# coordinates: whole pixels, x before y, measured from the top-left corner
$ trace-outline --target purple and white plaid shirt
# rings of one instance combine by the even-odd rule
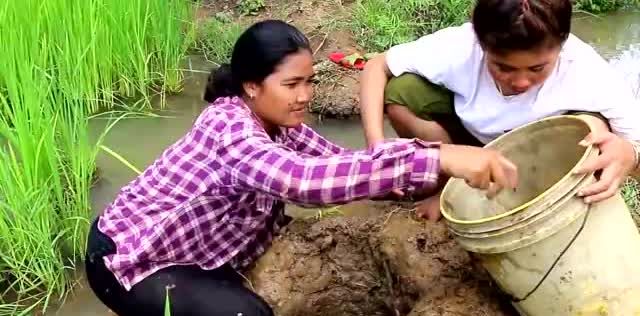
[[[198,265],[203,269],[214,269],[228,262],[237,269],[244,269],[266,250],[279,227],[277,218],[283,215],[273,206],[282,201],[308,205],[335,204],[386,194],[393,188],[405,188],[410,189],[435,187],[439,171],[439,145],[413,140],[397,140],[384,143],[371,150],[350,151],[331,143],[305,125],[295,128],[286,129],[274,140],[270,138],[251,111],[240,98],[220,98],[204,111],[187,134],[170,147],[137,178],[122,189],[115,200],[105,211],[98,223],[99,229],[114,241],[117,249],[115,254],[104,257],[106,265],[127,290],[137,283],[160,269],[173,265]]]

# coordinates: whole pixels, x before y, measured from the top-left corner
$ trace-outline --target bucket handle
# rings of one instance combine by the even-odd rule
[[[532,290],[530,290],[523,298],[519,298],[509,293],[506,294],[512,302],[518,303],[527,299],[533,294],[534,294],[550,274],[553,270],[562,257],[568,250],[579,236],[583,230],[585,226],[589,216],[591,209],[590,207],[586,212],[584,218],[580,227],[576,233],[554,261],[550,267],[541,279]]]

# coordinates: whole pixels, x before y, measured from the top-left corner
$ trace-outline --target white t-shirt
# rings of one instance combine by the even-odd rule
[[[555,115],[560,115],[572,110],[598,112],[607,118],[614,132],[627,139],[640,140],[640,102],[635,96],[630,84],[590,46],[573,35],[569,37],[562,49],[556,66],[546,81],[522,94],[506,97],[499,92],[487,68],[483,51],[475,35],[471,22],[459,26],[447,28],[421,38],[415,41],[395,46],[387,52],[387,63],[394,77],[406,73],[413,73],[421,76],[454,92],[454,108],[466,129],[482,142],[487,143],[508,131],[536,120]]]

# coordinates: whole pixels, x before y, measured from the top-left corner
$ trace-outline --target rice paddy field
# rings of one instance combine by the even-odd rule
[[[355,48],[381,50],[391,45],[463,20],[471,2],[466,0],[413,0],[399,3],[394,10],[379,0],[363,0],[348,4],[335,0],[316,6],[314,1],[296,1],[290,5],[283,1],[99,0],[23,0],[0,3],[0,140],[0,315],[44,315],[60,305],[78,284],[90,221],[114,195],[116,190],[127,182],[171,141],[184,132],[201,108],[200,91],[205,74],[218,63],[227,60],[231,45],[243,27],[252,21],[267,17],[291,19],[310,36],[319,60],[335,49]],[[358,147],[363,143],[359,122],[352,120],[328,120],[312,123],[320,132],[345,146]],[[639,25],[634,25],[613,40],[597,43],[613,33],[600,27],[602,34],[593,35],[592,42],[606,53],[628,44],[628,39],[640,44]],[[638,46],[607,57],[626,70],[639,63]],[[579,10],[597,12],[626,6],[626,1],[615,2],[583,0]],[[638,209],[638,186],[631,181],[623,193],[633,208]],[[340,90],[343,81],[327,81],[337,95],[352,92]],[[179,117],[170,119],[156,114],[164,109]],[[425,20],[420,23],[410,21],[416,11]],[[593,30],[588,21],[582,21],[584,31]],[[208,59],[197,67],[190,61]]]
[[[69,292],[74,281],[72,273],[84,254],[86,238],[91,211],[89,194],[96,169],[95,160],[99,147],[88,138],[88,120],[90,116],[111,111],[123,111],[125,104],[139,108],[148,107],[151,94],[179,92],[183,74],[178,68],[188,46],[192,8],[190,3],[183,1],[60,0],[52,1],[25,0],[4,2],[0,8],[0,103],[0,259],[0,315],[26,314],[37,308],[42,310]]]

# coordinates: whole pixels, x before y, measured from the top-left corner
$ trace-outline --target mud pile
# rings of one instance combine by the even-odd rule
[[[310,113],[319,115],[323,117],[344,119],[350,117],[360,115],[359,100],[359,82],[358,78],[359,74],[355,71],[342,69],[329,61],[323,61],[316,64],[314,67],[319,84],[316,87],[314,97],[308,109]]]
[[[472,258],[455,243],[443,223],[432,223],[416,220],[408,213],[370,217],[344,217],[313,221],[296,220],[275,240],[272,248],[261,258],[248,276],[256,292],[269,302],[278,316],[363,315],[402,315],[419,316],[442,315],[517,315],[501,296],[485,273],[473,262]]]

